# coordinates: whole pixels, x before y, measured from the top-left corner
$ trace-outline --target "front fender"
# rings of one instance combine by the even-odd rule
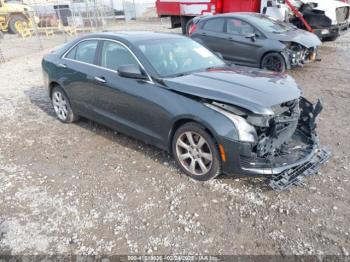
[[[290,60],[289,55],[286,49],[285,49],[279,53],[281,53],[281,54],[284,58],[286,66],[286,69],[289,69],[287,70],[291,69],[291,64]]]
[[[172,119],[172,126],[168,135],[169,147],[171,150],[171,144],[172,138],[177,129],[183,124],[191,121],[196,122],[200,124],[209,131],[217,143],[221,144],[223,140],[229,139],[238,141],[238,132],[233,122],[223,115],[215,111],[200,103],[199,103],[201,108],[199,110],[195,110],[196,115],[192,114],[182,114],[178,115]]]

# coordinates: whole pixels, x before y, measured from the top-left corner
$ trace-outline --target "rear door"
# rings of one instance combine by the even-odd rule
[[[61,80],[69,98],[73,108],[78,113],[83,113],[90,110],[92,101],[91,95],[93,91],[94,86],[96,83],[94,79],[94,71],[96,67],[98,40],[94,39],[87,39],[80,42],[65,54],[58,64],[60,77]]]
[[[227,18],[225,25],[225,41],[222,45],[224,59],[236,62],[236,63],[246,65],[252,65],[256,66],[260,64],[259,57],[260,50],[264,45],[266,40],[260,32],[254,27],[248,23],[240,19],[234,18]]]
[[[201,23],[198,30],[197,30],[193,36],[193,39],[200,43],[204,45],[208,48],[215,52],[219,52],[221,53],[222,46],[225,42],[225,32],[224,34],[225,19],[223,18],[213,18],[202,22],[199,23]]]

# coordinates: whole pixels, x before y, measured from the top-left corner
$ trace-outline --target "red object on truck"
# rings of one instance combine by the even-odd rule
[[[196,16],[212,14],[211,15],[222,13],[235,12],[260,12],[260,6],[261,0],[156,0],[156,6],[157,12],[159,17],[171,17],[172,28],[182,26],[183,32],[186,32],[186,25],[188,21],[192,18]]]
[[[195,16],[208,15],[210,14],[213,15],[221,13],[238,12],[253,12],[260,13],[261,9],[262,0],[156,0],[156,6],[157,12],[159,17],[165,17],[170,16],[172,28],[178,27],[182,26],[182,32],[185,34],[189,32],[188,21]],[[305,27],[308,31],[313,32],[313,30],[304,18],[302,14],[293,6],[289,0],[285,0],[285,3],[289,6],[292,11],[301,21]]]
[[[156,3],[157,12],[160,17],[165,16],[179,16],[183,15],[188,16],[195,16],[209,14],[214,14],[232,12],[260,12],[260,0],[201,0],[157,0]]]

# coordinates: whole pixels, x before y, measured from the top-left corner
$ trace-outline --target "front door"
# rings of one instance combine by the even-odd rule
[[[103,121],[110,126],[114,126],[121,131],[125,133],[160,146],[166,144],[166,135],[163,130],[170,118],[169,114],[165,108],[160,106],[156,101],[166,101],[167,97],[165,89],[159,87],[151,81],[132,78],[123,77],[118,74],[118,69],[120,66],[131,65],[137,66],[146,74],[139,63],[130,51],[124,44],[114,41],[107,40],[102,43],[99,55],[99,66],[95,71],[95,79],[96,83],[94,89],[92,106],[96,114],[103,118]]]

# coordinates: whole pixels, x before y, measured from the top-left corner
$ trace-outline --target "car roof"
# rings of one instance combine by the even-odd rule
[[[108,32],[97,33],[89,34],[84,36],[83,39],[90,38],[104,38],[114,40],[122,40],[127,41],[132,43],[145,41],[152,40],[157,40],[173,38],[184,38],[184,36],[172,33],[162,33],[147,31],[132,31],[128,32],[124,31],[110,31]]]
[[[249,21],[249,18],[254,16],[257,17],[265,17],[267,16],[259,13],[251,12],[232,12],[230,13],[226,13],[222,14],[212,15],[204,16],[203,19],[209,19],[221,17],[232,18],[232,17],[248,19]]]

